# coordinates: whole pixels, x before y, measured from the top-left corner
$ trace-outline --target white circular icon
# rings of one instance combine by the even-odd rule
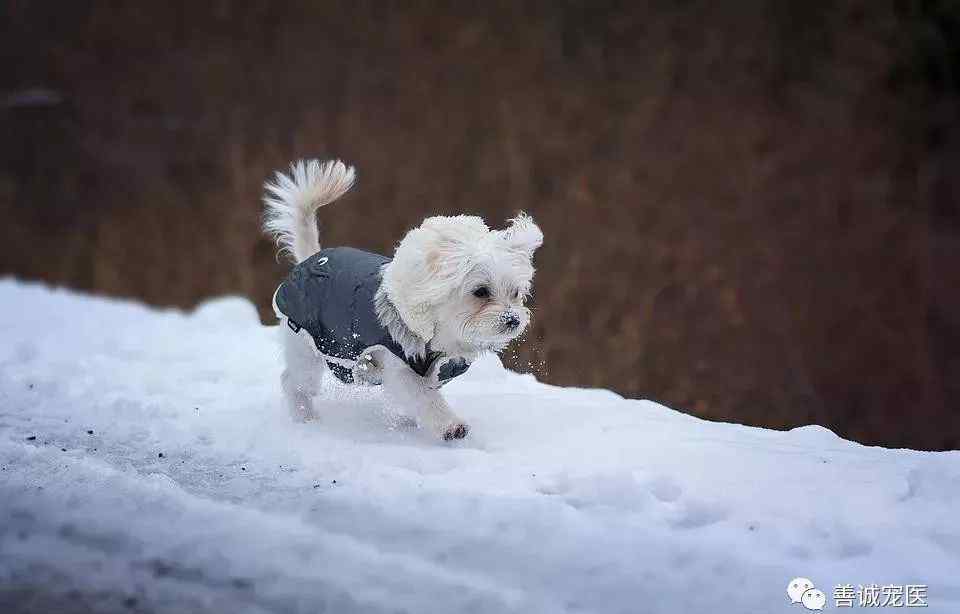
[[[826,603],[826,597],[823,592],[815,588],[812,588],[805,591],[802,595],[801,602],[804,607],[809,610],[823,610]]]

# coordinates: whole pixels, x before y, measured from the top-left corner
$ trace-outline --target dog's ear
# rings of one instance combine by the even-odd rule
[[[409,232],[397,248],[393,261],[385,267],[383,277],[388,297],[397,309],[406,326],[427,343],[433,338],[437,325],[437,307],[449,298],[452,292],[458,288],[471,268],[476,247],[489,230],[480,217],[459,215],[454,217],[442,216],[427,218],[420,227]]]
[[[507,228],[497,233],[509,248],[526,253],[528,258],[532,256],[535,250],[543,244],[543,233],[531,217],[524,212],[520,212],[516,217],[510,220]]]

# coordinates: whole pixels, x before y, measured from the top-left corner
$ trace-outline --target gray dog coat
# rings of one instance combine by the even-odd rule
[[[435,366],[439,386],[467,371],[470,364],[461,358],[452,359],[427,347],[425,355],[408,357],[377,318],[375,307],[375,297],[381,283],[381,268],[391,260],[381,255],[349,247],[336,247],[323,249],[294,267],[275,292],[273,302],[275,312],[293,332],[307,331],[317,350],[337,378],[346,383],[354,383],[353,369],[362,353],[379,345],[402,360],[420,376],[425,377]]]

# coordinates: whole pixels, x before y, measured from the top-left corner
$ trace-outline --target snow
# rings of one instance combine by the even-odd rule
[[[553,387],[505,369],[489,357],[443,390],[473,428],[465,442],[441,443],[380,408],[375,391],[332,387],[320,423],[291,423],[279,401],[279,351],[274,327],[260,326],[253,305],[240,298],[214,299],[188,314],[88,296],[7,279],[0,284],[0,610],[203,612],[597,612],[668,613],[805,612],[786,598],[785,587],[796,575],[812,579],[833,610],[832,587],[841,584],[927,584],[929,612],[960,612],[960,455],[863,447],[814,426],[780,432],[700,420],[648,401],[628,400],[608,391]]]

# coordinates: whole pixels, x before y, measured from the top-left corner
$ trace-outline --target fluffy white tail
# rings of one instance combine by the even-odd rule
[[[274,238],[282,253],[289,254],[295,263],[299,263],[320,250],[319,233],[315,214],[319,208],[337,200],[352,187],[355,177],[355,169],[338,160],[322,162],[315,160],[299,160],[292,164],[288,175],[278,171],[273,180],[266,182],[264,200],[265,206],[264,231]]]

